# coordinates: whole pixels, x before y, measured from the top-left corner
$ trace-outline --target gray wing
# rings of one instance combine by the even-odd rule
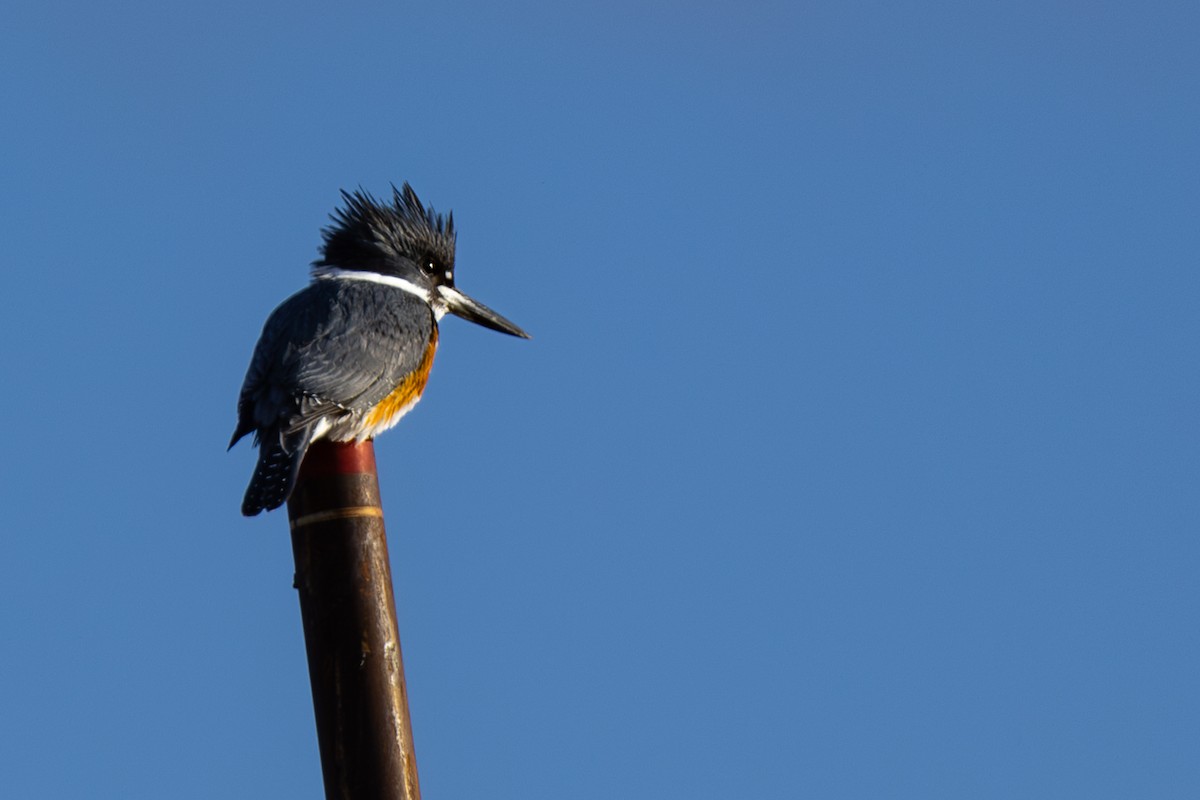
[[[434,325],[432,313],[423,301],[399,289],[366,281],[318,280],[281,304],[269,317],[252,358],[238,403],[239,421],[233,442],[250,432],[286,434],[297,431],[327,414],[364,414],[386,397],[404,376],[418,367]]]

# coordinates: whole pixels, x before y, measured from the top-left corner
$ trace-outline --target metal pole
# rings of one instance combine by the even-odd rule
[[[296,569],[295,582],[300,601],[326,796],[327,800],[419,800],[420,796],[403,666],[373,446],[372,442],[342,444],[320,441],[309,448],[288,507]]]

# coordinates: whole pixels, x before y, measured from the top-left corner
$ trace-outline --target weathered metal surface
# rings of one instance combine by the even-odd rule
[[[419,800],[420,795],[386,539],[372,443],[342,444],[321,441],[307,452],[296,489],[287,504],[296,566],[295,585],[299,592],[326,795],[329,800]]]

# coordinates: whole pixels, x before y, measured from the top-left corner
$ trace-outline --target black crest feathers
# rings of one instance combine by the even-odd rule
[[[331,267],[388,272],[388,264],[401,260],[419,261],[431,258],[451,269],[454,264],[455,233],[452,213],[444,217],[423,205],[407,181],[399,190],[393,185],[391,203],[381,202],[361,188],[353,192],[341,191],[344,205],[331,215],[332,224],[322,229],[323,242],[320,259],[313,263],[315,269]]]

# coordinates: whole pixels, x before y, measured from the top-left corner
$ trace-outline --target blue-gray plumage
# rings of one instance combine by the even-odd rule
[[[323,437],[338,441],[365,440],[394,425],[421,397],[437,345],[437,320],[447,311],[497,330],[528,339],[520,328],[454,288],[454,222],[424,208],[408,184],[393,192],[393,203],[383,205],[364,192],[342,193],[347,205],[333,216],[334,224],[324,230],[323,258],[313,263],[313,283],[281,304],[269,317],[254,352],[238,402],[238,423],[229,447],[251,432],[260,455],[241,510],[247,516],[282,506],[293,489],[305,453],[312,442]]]
[[[325,436],[335,441],[347,441],[378,433],[364,425],[370,412],[420,365],[436,324],[429,305],[399,288],[359,280],[318,280],[283,303],[268,319],[250,364],[239,401],[239,423],[231,444],[252,431],[261,456],[243,510],[248,515],[280,506],[289,494],[302,458],[319,426],[327,426]]]

